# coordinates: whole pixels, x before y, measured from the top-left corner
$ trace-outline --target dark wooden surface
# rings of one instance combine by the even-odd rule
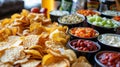
[[[19,13],[23,10],[21,9],[25,9],[29,10],[34,7],[42,8],[40,7],[41,3],[36,3],[38,4],[34,3],[35,4],[31,6],[31,4],[25,5],[25,0],[24,2],[23,0],[24,3],[22,4],[15,4],[14,7],[10,7],[9,3],[8,5],[6,5],[0,6],[1,9],[0,9],[3,13],[0,14],[0,21],[2,19],[11,17],[11,15],[13,15],[15,13]],[[12,10],[9,10],[10,9]],[[5,11],[4,12],[4,10],[5,10]]]

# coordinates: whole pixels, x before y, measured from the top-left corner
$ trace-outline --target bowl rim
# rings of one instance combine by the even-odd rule
[[[91,10],[94,12],[98,13],[99,17],[102,13],[96,10]],[[78,11],[80,10],[77,10],[76,13],[79,14],[81,13],[78,13]],[[88,9],[83,9],[86,10],[90,10]],[[81,14],[82,15],[84,16],[85,15]],[[94,15],[96,15],[95,13]],[[88,16],[89,16],[89,15],[88,14]],[[86,17],[87,16],[85,16],[85,17]]]
[[[77,23],[61,23],[60,19],[65,16],[69,16],[67,15],[65,15],[58,18],[58,22],[61,24],[71,25],[71,24],[75,25],[73,24],[78,24],[83,22],[84,20],[85,22],[85,16],[80,14],[81,15],[74,13],[76,15],[82,18],[82,21]],[[73,14],[68,14],[71,15]]]
[[[114,23],[115,22],[115,24],[116,24],[119,26],[115,27],[107,27],[95,25],[93,24],[87,19],[87,23],[92,25],[93,26],[94,26],[106,29],[112,29],[120,27],[120,25],[117,24],[117,23],[113,20],[111,19]],[[108,18],[107,17],[107,19],[108,19]]]
[[[72,36],[79,38],[86,39],[90,39],[97,38],[100,34],[96,29],[89,27],[75,27],[71,28],[68,30],[68,33]],[[96,32],[97,36],[86,38],[81,37],[77,36],[73,35],[75,34],[70,33],[71,29],[74,29],[75,28],[90,28],[94,30]]]
[[[68,44],[70,47],[71,48],[76,51],[80,52],[89,53],[93,53],[99,51],[101,48],[101,46],[96,42],[89,40],[87,41],[90,41],[94,43],[95,43],[95,45],[99,48],[97,50],[91,51],[86,51],[78,50],[75,48],[71,46],[71,42],[73,41],[80,40],[86,40],[84,39],[75,39],[70,41],[69,39]]]
[[[49,12],[50,15],[57,16],[65,16],[63,15],[56,15],[50,13],[54,11],[65,12],[65,15],[69,15],[70,13],[67,11],[57,10],[53,10]]]
[[[107,10],[102,12],[101,13],[101,14],[107,16],[112,17],[116,16],[114,14],[114,16],[106,14],[103,12],[110,11],[112,12],[113,10]],[[114,11],[115,12],[120,13],[120,11]],[[120,16],[119,14],[118,16]]]
[[[102,34],[97,37],[98,42],[102,43],[103,45],[108,46],[113,48],[117,48],[120,49],[120,47],[112,46],[104,43],[100,41],[101,37],[104,35],[109,35],[116,36],[120,37],[120,35],[119,34],[109,33],[104,33],[106,34]]]
[[[98,60],[98,56],[103,53],[107,52],[111,52],[120,53],[120,52],[116,51],[112,51],[104,50],[106,51],[101,51],[95,54],[94,58],[96,63],[103,67],[105,67],[107,66],[103,64]]]

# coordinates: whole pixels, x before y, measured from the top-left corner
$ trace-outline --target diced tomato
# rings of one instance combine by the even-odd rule
[[[92,10],[86,10],[82,9],[84,10],[79,10],[76,12],[85,16],[93,15],[97,14],[98,15],[100,14]]]
[[[89,38],[94,37],[98,34],[97,33],[94,29],[90,28],[80,28],[82,27],[79,28],[75,29],[77,28],[73,28],[69,31],[71,31],[71,35],[72,34],[79,37],[84,38]]]
[[[106,53],[101,53],[103,54],[99,55],[99,57],[98,57],[101,63],[102,63],[107,67],[120,67],[120,53],[112,52],[104,52]]]

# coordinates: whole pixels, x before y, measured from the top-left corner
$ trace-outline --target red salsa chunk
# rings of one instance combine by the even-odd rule
[[[108,67],[120,67],[120,53],[114,52],[107,52],[100,54],[98,57],[99,61],[103,64]]]

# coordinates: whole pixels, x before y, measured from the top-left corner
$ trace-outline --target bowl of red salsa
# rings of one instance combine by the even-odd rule
[[[100,51],[102,52],[98,52],[95,56],[95,60],[98,66],[103,67],[120,67],[120,52],[110,51]]]

